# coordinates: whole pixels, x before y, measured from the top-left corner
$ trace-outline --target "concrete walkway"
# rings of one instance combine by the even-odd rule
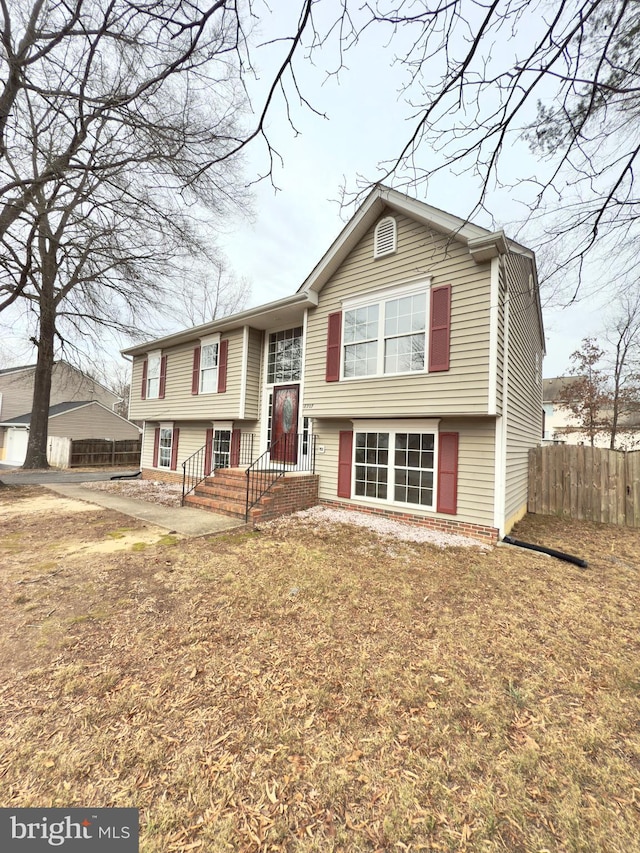
[[[46,488],[69,498],[88,502],[129,515],[137,519],[185,536],[192,537],[202,536],[245,527],[243,520],[221,515],[190,507],[168,507],[153,503],[84,488],[80,485],[67,483],[46,483]]]

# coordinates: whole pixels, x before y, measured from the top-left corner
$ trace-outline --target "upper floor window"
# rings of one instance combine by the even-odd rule
[[[433,287],[428,280],[411,286],[378,292],[366,298],[344,300],[342,311],[331,312],[327,318],[327,335],[325,380],[332,383],[347,379],[416,373],[448,371],[450,367],[451,321],[451,284],[444,284]]]
[[[427,290],[423,290],[353,308],[347,308],[344,313],[343,354],[343,374],[344,378],[424,371],[425,367],[426,335],[427,331]]]
[[[159,398],[160,392],[161,360],[162,362],[161,351],[149,353],[147,361],[146,398]]]
[[[201,345],[200,358],[199,393],[213,393],[217,391],[218,383],[218,368],[219,340],[212,342],[208,342],[203,341]]]
[[[276,384],[300,381],[302,368],[302,343],[303,331],[302,326],[270,334],[269,338],[267,368],[267,384]]]

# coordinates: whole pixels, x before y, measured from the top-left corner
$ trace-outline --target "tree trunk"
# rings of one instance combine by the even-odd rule
[[[25,461],[22,467],[26,469],[40,469],[49,467],[47,456],[48,426],[52,374],[54,359],[54,345],[56,310],[52,280],[50,284],[44,280],[50,278],[44,263],[42,288],[40,300],[39,336],[37,344],[37,360],[34,381],[34,387],[29,436]]]

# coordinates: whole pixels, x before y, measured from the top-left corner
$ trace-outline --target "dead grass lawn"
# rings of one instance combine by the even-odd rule
[[[0,646],[0,806],[133,806],[141,808],[141,852],[179,851],[497,851],[640,851],[640,535],[635,531],[532,516],[513,535],[575,553],[590,561],[587,570],[518,549],[440,551],[426,545],[375,538],[366,530],[345,526],[329,529],[291,520],[259,532],[148,544],[142,524],[109,511],[26,513],[28,502],[43,492],[35,488],[5,488],[0,493],[3,613]],[[121,551],[73,550],[72,543],[96,544],[125,533],[131,538]],[[4,512],[24,504],[24,514]]]

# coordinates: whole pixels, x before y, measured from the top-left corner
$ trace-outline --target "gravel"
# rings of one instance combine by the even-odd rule
[[[294,519],[303,521],[315,526],[329,527],[334,524],[349,524],[367,528],[381,536],[408,542],[428,543],[440,548],[455,547],[473,547],[490,551],[490,546],[476,539],[456,534],[450,534],[397,521],[380,516],[349,510],[341,510],[320,506],[316,506],[259,526],[267,529],[270,525],[282,527]]]

